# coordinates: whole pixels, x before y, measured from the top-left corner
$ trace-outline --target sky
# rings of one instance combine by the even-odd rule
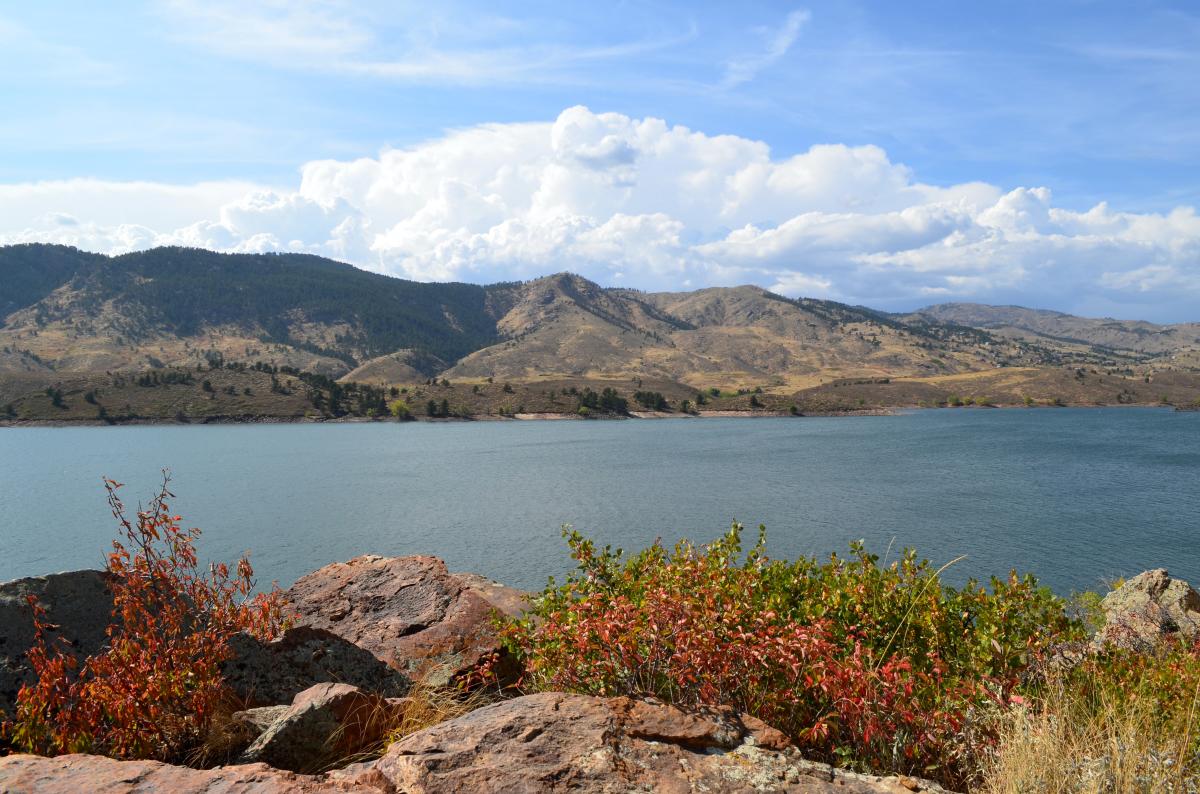
[[[1194,2],[1051,2],[574,3],[344,2],[337,0],[179,0],[148,2],[0,3],[0,243],[55,242],[113,254],[170,244],[226,251],[306,251],[404,278],[488,283],[572,270],[608,286],[671,290],[753,283],[793,296],[819,297],[899,311],[948,300],[1004,303],[1162,322],[1200,320],[1200,10]]]

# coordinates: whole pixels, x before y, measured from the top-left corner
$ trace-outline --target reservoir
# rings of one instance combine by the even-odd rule
[[[571,568],[560,527],[567,523],[603,543],[635,551],[657,539],[711,541],[736,520],[747,525],[749,543],[758,524],[766,524],[770,557],[844,554],[857,538],[882,557],[909,545],[938,565],[965,554],[945,575],[951,582],[1027,570],[1062,594],[1160,565],[1200,586],[1200,414],[1147,408],[918,410],[890,417],[790,418],[100,427],[0,429],[0,580],[85,567],[100,567],[115,531],[100,482],[103,475],[125,482],[122,496],[131,508],[152,494],[164,466],[172,471],[173,511],[202,530],[201,557],[229,561],[249,551],[261,585],[277,579],[284,586],[317,567],[361,554],[441,556],[454,569],[476,572],[517,587],[538,588]]]

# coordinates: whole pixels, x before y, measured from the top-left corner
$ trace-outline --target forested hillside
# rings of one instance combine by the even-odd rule
[[[225,255],[198,249],[161,248],[109,258],[58,246],[28,245],[0,249],[0,306],[8,307],[4,314],[32,306],[34,324],[101,316],[109,309],[125,320],[123,336],[135,341],[166,333],[181,337],[195,336],[215,327],[233,326],[253,333],[259,340],[295,346],[352,362],[412,347],[450,361],[497,340],[495,319],[487,310],[485,289],[477,285],[420,283],[379,275],[319,257],[300,254]]]

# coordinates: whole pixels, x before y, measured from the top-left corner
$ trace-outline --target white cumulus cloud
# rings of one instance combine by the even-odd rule
[[[754,282],[792,295],[807,294],[892,308],[908,308],[934,300],[1006,301],[1082,311],[1104,307],[1157,319],[1182,319],[1200,304],[1200,217],[1186,206],[1164,214],[1117,212],[1104,203],[1083,212],[1057,207],[1047,187],[1004,188],[983,183],[931,186],[876,146],[818,145],[791,157],[775,157],[764,142],[733,136],[709,135],[652,118],[639,119],[572,106],[550,122],[479,125],[367,159],[307,162],[296,185],[271,187],[224,181],[181,186],[84,180],[0,186],[0,242],[51,241],[112,253],[176,243],[229,251],[305,251],[342,259],[372,270],[423,280],[493,281],[571,270],[603,282],[658,290]]]

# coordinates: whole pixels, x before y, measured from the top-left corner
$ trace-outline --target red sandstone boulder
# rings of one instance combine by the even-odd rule
[[[567,791],[608,792],[804,792],[810,794],[907,794],[914,791],[940,792],[939,786],[910,778],[882,778],[836,771],[827,766],[804,761],[781,734],[753,718],[720,708],[692,714],[667,705],[621,698],[602,698],[547,692],[502,702],[409,736],[392,745],[378,762],[344,771],[359,775],[359,780],[386,780],[395,790],[409,794],[440,794],[444,792],[544,792]]]
[[[653,702],[547,693],[500,702],[409,736],[390,746],[380,760],[358,764],[320,776],[301,776],[256,764],[199,771],[150,762],[118,762],[92,756],[66,756],[51,760],[19,755],[0,760],[0,792],[155,794],[159,792],[317,792],[356,791],[389,794],[428,794],[522,792],[795,792],[799,794],[908,794],[912,792],[944,792],[933,784],[905,777],[876,777],[839,771],[802,759],[781,734],[754,719],[723,708],[691,713]]]
[[[118,761],[93,755],[67,755],[51,758],[23,755],[0,758],[0,790],[8,794],[162,794],[281,794],[286,791],[301,794],[333,794],[337,792],[378,792],[364,782],[305,776],[271,768],[263,763],[199,770],[151,761]]]
[[[290,704],[296,695],[319,683],[345,683],[384,697],[400,697],[407,693],[411,683],[405,674],[387,665],[371,652],[331,632],[309,626],[295,626],[274,641],[263,642],[246,633],[235,635],[231,642],[232,657],[222,665],[222,674],[226,682],[244,703],[258,705]]]
[[[392,666],[415,677],[441,672],[448,680],[470,671],[484,658],[501,648],[491,622],[494,612],[515,615],[522,611],[526,594],[475,575],[450,573],[440,559],[424,556],[390,558],[370,555],[323,567],[299,580],[285,592],[289,610],[298,613],[297,623],[327,630],[368,650]]]

